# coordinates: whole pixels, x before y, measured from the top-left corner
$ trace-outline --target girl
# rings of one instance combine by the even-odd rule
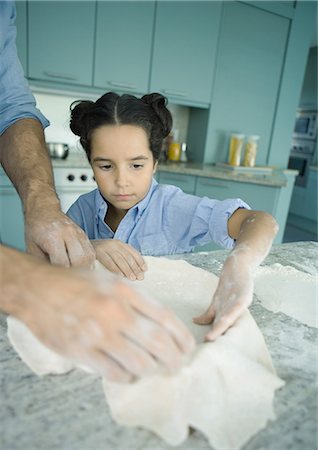
[[[190,252],[196,247],[213,241],[227,248],[234,248],[225,262],[216,292],[210,307],[202,316],[196,318],[194,322],[205,324],[213,322],[213,330],[207,334],[207,339],[214,339],[228,328],[252,301],[253,288],[252,271],[267,255],[278,227],[272,216],[264,212],[252,211],[240,198],[221,201],[186,194],[177,187],[158,184],[153,178],[158,162],[163,141],[172,129],[172,117],[166,106],[166,98],[156,93],[144,96],[140,99],[130,95],[120,95],[110,92],[95,101],[79,101],[71,105],[71,130],[78,136],[93,170],[98,189],[83,195],[72,205],[67,215],[85,231],[95,247],[97,257],[109,270],[120,273],[132,279],[142,279],[146,267],[141,254],[154,256]]]

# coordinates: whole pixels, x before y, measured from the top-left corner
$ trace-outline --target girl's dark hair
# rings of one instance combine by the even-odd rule
[[[91,154],[91,137],[94,130],[105,125],[133,125],[138,126],[145,130],[149,141],[149,146],[155,161],[159,160],[160,153],[162,146],[163,140],[170,133],[172,125],[172,117],[170,112],[167,108],[167,99],[160,94],[156,93],[145,95],[140,99],[132,95],[125,94],[121,96],[113,92],[109,92],[100,97],[96,102],[90,101],[76,101],[72,103],[70,107],[71,113],[70,127],[73,133],[80,137],[80,142],[86,153],[89,161]]]

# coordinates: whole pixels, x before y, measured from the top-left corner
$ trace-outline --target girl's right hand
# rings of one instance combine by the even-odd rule
[[[147,269],[146,263],[140,253],[130,245],[119,240],[109,239],[105,239],[103,240],[90,240],[95,250],[97,260],[103,264],[109,271],[116,273],[133,281],[138,280],[144,280],[144,273]]]

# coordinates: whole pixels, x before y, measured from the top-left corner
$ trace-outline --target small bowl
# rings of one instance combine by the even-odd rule
[[[56,159],[66,159],[69,153],[69,146],[68,144],[60,143],[47,143],[47,147],[51,158]]]

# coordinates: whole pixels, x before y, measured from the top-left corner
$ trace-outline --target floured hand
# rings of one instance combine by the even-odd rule
[[[51,263],[67,267],[71,266],[80,267],[92,267],[95,260],[95,252],[83,230],[79,227],[58,208],[54,206],[40,209],[34,209],[25,216],[25,234],[27,250],[29,253],[44,259],[48,259]]]
[[[207,311],[202,315],[193,319],[196,324],[208,324],[213,322],[212,329],[206,336],[206,340],[214,340],[232,326],[252,302],[253,292],[253,279],[252,270],[260,264],[269,252],[272,242],[278,230],[278,226],[275,220],[271,215],[261,211],[252,211],[243,209],[239,209],[232,214],[228,222],[228,227],[230,236],[237,241],[234,249],[225,262],[220,278],[219,283],[211,304]]]
[[[22,281],[29,302],[19,296],[19,308],[11,312],[29,327],[33,334],[51,349],[77,363],[88,367],[111,381],[128,382],[145,375],[161,367],[165,367],[172,371],[182,366],[184,355],[192,351],[195,346],[194,338],[184,325],[171,311],[152,300],[144,297],[115,275],[72,269],[67,269],[45,264],[39,262],[33,270],[33,276],[28,275],[28,269],[24,271]]]
[[[133,281],[144,279],[144,272],[147,268],[145,261],[139,252],[130,245],[120,241],[121,240],[108,239],[103,240],[92,240],[91,242],[96,252],[96,258],[110,271],[124,276]]]
[[[237,269],[236,262],[233,258],[228,258],[223,268],[218,285],[211,304],[207,311],[200,316],[193,319],[195,323],[203,325],[212,323],[212,329],[205,337],[206,341],[214,340],[232,326],[248,307],[251,304],[253,295],[253,279],[250,268],[241,264],[239,270]]]

